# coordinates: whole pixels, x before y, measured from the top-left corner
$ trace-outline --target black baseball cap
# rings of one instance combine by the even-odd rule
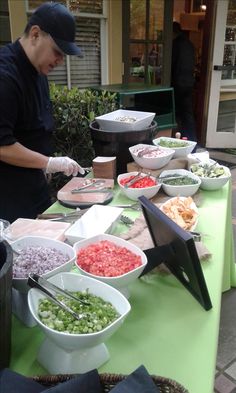
[[[75,37],[75,30],[76,26],[74,17],[67,8],[63,5],[59,3],[51,2],[46,2],[37,8],[29,20],[29,24],[32,26],[37,24],[40,28],[42,30],[50,35],[62,52],[68,55],[75,55],[82,56],[81,49],[74,43]]]

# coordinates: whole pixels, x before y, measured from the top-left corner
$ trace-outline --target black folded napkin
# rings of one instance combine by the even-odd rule
[[[0,393],[37,393],[45,391],[45,387],[29,378],[28,378],[10,370],[6,368],[0,371]]]
[[[43,393],[103,393],[103,389],[102,388],[97,370],[93,370],[83,374],[82,374],[67,381],[62,383],[57,384],[55,387],[52,387],[43,391]]]
[[[160,393],[159,389],[153,381],[151,377],[148,373],[146,369],[142,364],[141,366],[136,369],[133,373],[128,376],[122,381],[115,386],[111,391],[111,393]]]
[[[40,393],[38,392],[50,393],[103,393],[99,377],[97,370],[93,370],[75,377],[67,381],[60,383],[53,387],[48,388],[36,382],[29,378],[16,373],[8,369],[3,369],[0,373],[0,393]]]

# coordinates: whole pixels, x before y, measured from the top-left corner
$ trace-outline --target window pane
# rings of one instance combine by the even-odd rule
[[[149,83],[154,84],[160,84],[161,82],[162,57],[163,45],[161,44],[149,44],[148,59],[148,75]]]
[[[146,0],[130,0],[130,38],[133,39],[145,39],[146,35]]]
[[[154,0],[150,0],[150,7],[149,28],[149,38],[150,40],[154,40],[158,42],[162,42],[163,23],[164,15],[164,0],[157,0],[159,1]]]
[[[35,10],[38,7],[43,3],[46,1],[40,0],[28,0],[28,10],[31,11]],[[66,0],[58,0],[55,2],[61,3],[65,5],[66,5]]]
[[[130,73],[129,82],[144,82],[144,61],[145,55],[144,57],[145,49],[145,45],[143,44],[130,44],[129,48],[130,50],[129,58],[130,60]]]
[[[79,12],[93,13],[102,14],[103,10],[102,3],[104,2],[101,0],[71,0],[72,5],[73,7],[73,1],[77,2],[79,5]]]
[[[102,14],[103,10],[103,0],[70,0],[69,3],[69,7],[72,13],[74,10],[75,12],[80,11],[78,12],[95,13]],[[34,10],[35,9],[45,1],[42,0],[28,0],[29,10],[30,11]],[[66,5],[67,5],[67,1],[65,0],[51,0]]]
[[[100,20],[96,19],[88,18],[83,18],[79,17],[77,21],[76,28],[76,42],[81,49],[83,54],[83,58],[75,56],[70,56],[71,70],[71,80],[72,86],[85,87],[96,85],[101,83],[100,55]]]

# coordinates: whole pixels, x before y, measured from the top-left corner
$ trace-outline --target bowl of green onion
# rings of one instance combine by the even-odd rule
[[[30,312],[45,335],[45,339],[40,348],[37,358],[39,362],[50,374],[67,373],[84,373],[94,368],[98,368],[109,359],[109,353],[104,343],[107,339],[113,335],[122,324],[130,311],[131,307],[127,299],[116,289],[102,282],[89,277],[70,272],[62,272],[48,279],[48,281],[72,294],[79,299],[78,301],[70,299],[60,294],[55,296],[81,317],[77,319],[72,315],[53,302],[42,292],[38,289],[34,288],[30,289],[28,295],[28,301]]]

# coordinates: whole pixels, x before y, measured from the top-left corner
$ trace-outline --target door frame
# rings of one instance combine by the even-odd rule
[[[214,68],[215,65],[222,65],[223,63],[226,24],[229,0],[222,1],[217,0],[216,5],[216,16],[214,28],[214,39],[212,59],[211,65],[210,84],[210,91],[208,107],[207,132],[206,135],[206,147],[213,148],[226,148],[235,147],[235,127],[233,132],[217,132],[217,127],[219,107],[221,101],[220,97],[222,89],[222,85],[221,81],[222,71],[216,70]]]

